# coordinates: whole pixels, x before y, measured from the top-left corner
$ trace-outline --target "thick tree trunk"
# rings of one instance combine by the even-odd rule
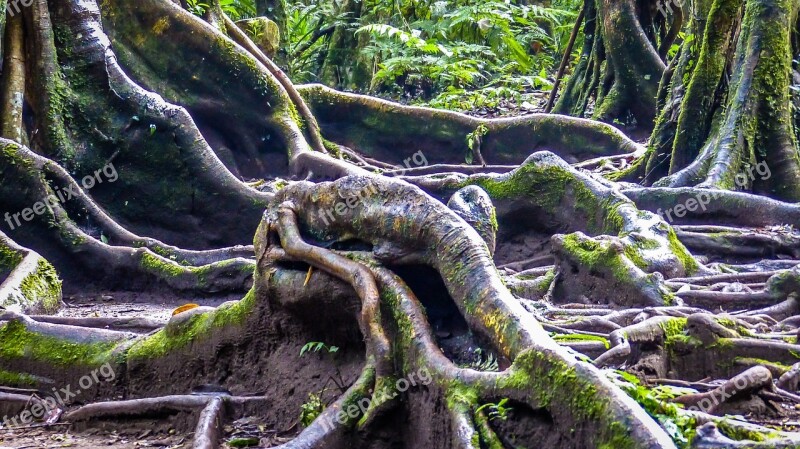
[[[627,2],[610,4],[588,0],[584,30],[585,38],[581,57],[554,112],[583,116],[593,100],[593,117],[604,121],[623,120],[629,112],[641,126],[653,126],[647,153],[622,175],[614,177],[649,185],[677,187],[696,186],[749,191],[791,201],[800,200],[800,158],[791,109],[790,87],[792,83],[793,40],[795,36],[796,4],[778,1],[696,0],[688,2],[657,2],[653,7]],[[677,53],[666,68],[661,59],[680,29],[685,33]],[[770,168],[770,177],[761,179],[753,176],[753,167],[766,163]]]

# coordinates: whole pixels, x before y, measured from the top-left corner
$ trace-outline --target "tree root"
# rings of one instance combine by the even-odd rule
[[[1,141],[5,146],[1,158],[7,158],[9,170],[14,170],[19,180],[28,183],[29,204],[43,203],[47,207],[36,221],[26,226],[46,226],[46,222],[57,224],[46,231],[61,243],[62,248],[72,254],[82,265],[109,275],[125,270],[130,282],[133,274],[163,281],[167,285],[178,290],[216,292],[230,290],[246,290],[255,262],[239,257],[231,258],[244,254],[245,247],[206,251],[184,251],[152,239],[145,239],[130,233],[110,219],[61,168],[54,168],[55,164],[23,147],[8,141]],[[59,188],[68,190],[74,197],[73,201],[80,203],[89,213],[115,241],[102,241],[101,236],[92,236],[75,224],[66,208],[73,206],[53,200]],[[57,180],[67,182],[66,186],[47,182],[46,173],[54,171],[60,175]],[[186,266],[181,263],[212,261],[202,266]],[[25,205],[26,199],[20,198],[20,204]]]
[[[357,150],[362,154],[389,162],[403,169],[415,168],[405,159],[413,155],[404,153],[409,148],[419,149],[425,156],[428,164],[450,163],[463,158],[467,151],[467,135],[484,125],[489,132],[482,138],[481,152],[488,164],[518,163],[538,148],[546,148],[566,158],[580,158],[585,155],[600,156],[639,152],[641,147],[612,126],[580,119],[544,114],[535,114],[517,118],[493,120],[480,119],[453,112],[406,106],[370,97],[336,91],[319,85],[309,85],[298,88],[319,121],[323,132],[331,140]]]
[[[59,308],[61,301],[61,283],[55,270],[47,261],[35,252],[19,246],[0,231],[0,308],[25,313],[38,311],[48,313],[53,312]]]

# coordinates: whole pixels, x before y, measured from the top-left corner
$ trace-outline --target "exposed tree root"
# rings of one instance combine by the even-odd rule
[[[60,306],[61,298],[61,283],[53,266],[38,254],[18,245],[0,231],[0,309],[6,309],[18,312],[53,312]]]
[[[428,164],[461,162],[468,150],[466,138],[483,124],[488,130],[481,143],[481,152],[488,164],[517,164],[539,149],[547,149],[565,158],[579,158],[584,155],[599,156],[640,152],[641,147],[612,126],[586,120],[543,114],[534,114],[517,118],[490,120],[476,118],[453,112],[406,106],[370,97],[340,92],[318,85],[310,85],[298,88],[319,121],[324,135],[333,141],[358,150],[362,154],[398,165],[400,169],[415,168],[422,164],[406,163],[416,150],[422,151]]]

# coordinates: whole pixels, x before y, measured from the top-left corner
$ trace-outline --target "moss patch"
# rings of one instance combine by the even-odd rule
[[[48,363],[58,366],[97,366],[107,362],[112,358],[112,353],[119,343],[115,342],[80,343],[30,332],[22,322],[14,320],[9,322],[0,328],[0,361],[7,361],[23,359],[29,359]]]
[[[255,289],[251,289],[249,293],[240,301],[224,304],[212,311],[196,314],[183,323],[179,324],[176,328],[167,327],[135,343],[128,352],[128,358],[151,358],[164,356],[175,350],[183,348],[196,341],[202,341],[212,336],[215,330],[231,325],[241,325],[252,312],[256,303]]]

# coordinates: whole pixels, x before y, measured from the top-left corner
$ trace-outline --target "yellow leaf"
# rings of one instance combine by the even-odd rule
[[[193,304],[187,304],[179,307],[174,310],[172,314],[174,316],[183,312],[199,307],[199,306],[200,305],[196,304],[191,303]]]

